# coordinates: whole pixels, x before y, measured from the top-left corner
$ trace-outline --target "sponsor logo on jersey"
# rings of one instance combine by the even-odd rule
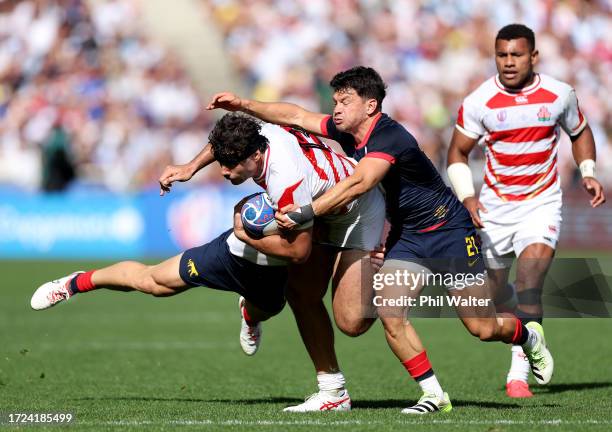
[[[199,274],[196,268],[195,264],[192,259],[189,259],[187,263],[188,271],[190,277],[199,276]]]
[[[434,217],[438,218],[436,219],[441,219],[445,217],[447,215],[448,211],[448,210],[445,205],[440,205],[442,206],[437,207],[434,213]]]
[[[551,117],[551,114],[545,106],[541,106],[537,114],[538,118],[538,121],[549,121]]]
[[[518,104],[524,104],[528,103],[528,99],[526,96],[522,95],[515,97],[515,102]]]
[[[551,233],[557,233],[557,229],[556,226],[550,225],[549,224],[548,228]]]
[[[497,120],[501,123],[502,123],[506,120],[507,116],[507,114],[506,110],[499,110],[497,114]]]

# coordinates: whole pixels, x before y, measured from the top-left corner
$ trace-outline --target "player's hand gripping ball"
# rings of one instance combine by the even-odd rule
[[[275,211],[269,198],[265,191],[254,195],[244,203],[241,212],[241,217],[243,226],[248,235],[256,240],[269,235],[278,234],[278,227],[275,218]]]

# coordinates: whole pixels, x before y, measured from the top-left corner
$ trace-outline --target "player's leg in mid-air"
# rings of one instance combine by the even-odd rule
[[[246,354],[253,355],[257,349],[261,339],[261,322],[281,312],[285,302],[284,295],[287,279],[287,271],[285,266],[269,266],[257,265],[230,253],[226,241],[230,230],[203,246],[190,249],[157,265],[147,265],[134,261],[123,261],[104,268],[83,272],[78,272],[44,284],[37,289],[31,299],[32,308],[38,310],[46,309],[70,298],[75,295],[98,289],[107,289],[121,291],[138,291],[156,296],[171,296],[196,286],[206,286],[213,289],[236,292],[240,295],[239,306],[242,323],[240,337],[241,347]]]
[[[468,300],[475,298],[484,300],[485,304],[474,307],[456,307],[459,316],[463,323],[470,333],[483,341],[499,341],[509,344],[520,346],[527,358],[533,374],[539,384],[547,384],[552,377],[554,369],[554,361],[547,347],[541,325],[531,317],[520,319],[510,313],[497,313],[495,305],[493,301],[494,295],[489,285],[490,281],[488,277],[481,277],[486,273],[484,260],[479,248],[474,229],[461,229],[446,237],[448,243],[447,250],[452,256],[459,257],[455,271],[460,273],[467,274],[471,272],[476,276],[482,275],[476,284],[456,286],[450,292],[453,296]],[[501,279],[498,273],[493,280]],[[460,256],[462,248],[465,255]]]
[[[466,299],[474,298],[486,300],[491,298],[485,275],[484,264],[474,236],[474,230],[462,228],[433,233],[419,234],[392,240],[385,264],[381,270],[382,274],[394,274],[397,270],[398,262],[418,263],[422,261],[419,257],[437,257],[424,260],[437,273],[462,274],[462,280],[468,273],[473,275],[471,280],[475,283],[456,285],[450,291],[451,296]],[[500,341],[521,345],[528,355],[533,373],[541,376],[538,380],[545,384],[551,378],[553,367],[552,358],[546,347],[541,329],[537,323],[531,323],[526,327],[516,317],[497,315],[492,301],[486,303],[486,307],[471,308],[459,307],[457,311],[461,320],[470,333],[484,341]],[[379,309],[379,314],[391,349],[410,372],[418,366],[415,360],[419,359],[423,369],[427,368],[425,380],[413,375],[421,385],[425,394],[417,404],[402,411],[411,414],[421,414],[437,410],[450,410],[450,402],[438,383],[424,352],[419,353],[421,357],[406,358],[416,353],[414,348],[421,349],[416,342],[410,342],[411,336],[401,331],[403,313],[407,311],[407,306],[387,306]],[[397,299],[404,295],[408,297],[418,296],[419,286],[398,286],[384,287],[383,298]],[[419,274],[427,273],[429,269],[424,270],[406,268],[408,273]],[[419,367],[418,374],[423,371]]]

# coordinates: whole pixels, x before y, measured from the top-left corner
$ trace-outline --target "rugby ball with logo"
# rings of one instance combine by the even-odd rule
[[[278,234],[278,227],[274,217],[276,211],[271,202],[266,192],[261,192],[250,197],[243,205],[241,212],[241,217],[243,226],[248,235],[253,238],[258,239],[269,235]]]

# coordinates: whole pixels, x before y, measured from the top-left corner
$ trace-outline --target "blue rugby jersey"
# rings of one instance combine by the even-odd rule
[[[357,144],[353,136],[337,129],[331,116],[327,116],[320,125],[323,135],[338,142],[349,157],[359,160],[365,157],[374,157],[384,159],[392,165],[382,182],[386,195],[386,204],[387,216],[395,233],[425,232],[442,229],[449,229],[463,227],[474,227],[469,214],[465,208],[458,200],[450,188],[446,186],[438,172],[432,163],[419,147],[417,141],[405,128],[385,114],[379,113],[362,142]]]

